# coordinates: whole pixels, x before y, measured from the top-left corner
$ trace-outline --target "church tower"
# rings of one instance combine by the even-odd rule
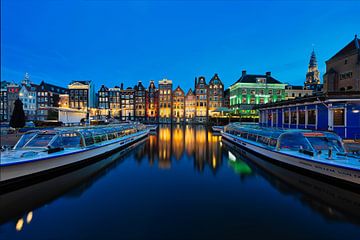
[[[30,77],[29,73],[26,72],[24,75],[24,78],[21,83],[22,83],[22,85],[30,86],[31,80],[30,82]]]
[[[305,89],[317,90],[318,87],[320,83],[320,73],[318,69],[317,59],[316,58],[315,52],[313,49],[310,59],[308,69],[306,76],[306,80],[304,84]]]

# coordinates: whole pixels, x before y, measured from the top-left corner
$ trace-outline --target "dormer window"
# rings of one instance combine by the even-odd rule
[[[264,78],[257,78],[257,83],[265,83],[266,81],[266,79]]]

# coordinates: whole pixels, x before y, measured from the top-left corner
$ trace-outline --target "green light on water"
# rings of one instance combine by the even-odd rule
[[[252,169],[244,162],[240,160],[234,161],[229,160],[228,163],[233,169],[236,174],[247,175],[251,174],[252,173]]]

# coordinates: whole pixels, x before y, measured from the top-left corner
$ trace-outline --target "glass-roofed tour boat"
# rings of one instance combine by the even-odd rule
[[[65,128],[56,128],[52,130],[36,130],[25,133],[19,140],[13,149],[1,152],[0,171],[0,186],[5,186],[14,183],[52,171],[59,170],[72,165],[86,163],[104,156],[128,146],[149,135],[149,131],[145,125],[136,123],[121,124],[91,127]]]
[[[299,170],[304,170],[308,173],[329,179],[359,187],[360,185],[360,157],[356,155],[347,153],[343,145],[341,138],[334,133],[328,132],[305,130],[289,130],[268,128],[264,128],[256,126],[248,126],[237,123],[231,123],[225,127],[221,133],[223,138],[237,145],[241,148],[264,159],[289,166],[294,167]]]

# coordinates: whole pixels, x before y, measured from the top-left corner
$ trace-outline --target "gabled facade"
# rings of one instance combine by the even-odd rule
[[[102,85],[98,92],[98,108],[103,109],[108,109],[110,108],[109,103],[109,89],[104,85]]]
[[[146,113],[147,121],[152,122],[157,122],[158,120],[158,105],[159,101],[158,96],[158,88],[157,90],[153,80],[151,80],[149,85],[148,90],[146,94]]]
[[[208,118],[208,86],[206,83],[205,77],[201,76],[200,76],[198,80],[195,77],[195,86],[196,106],[196,115],[195,113],[196,122],[206,122]]]
[[[135,92],[133,88],[129,87],[126,89],[121,90],[121,120],[126,121],[128,120],[133,121],[135,120],[135,109],[134,100]]]
[[[140,121],[144,121],[146,118],[146,89],[143,85],[141,81],[139,81],[137,85],[134,87],[135,91],[135,120]]]
[[[224,86],[217,73],[211,79],[209,82],[209,87],[208,92],[209,90],[208,112],[208,116],[212,116],[212,112],[216,109],[220,107],[223,107],[224,103]]]
[[[326,72],[324,76],[324,92],[360,92],[360,41],[356,34],[354,39],[326,62]]]
[[[196,110],[196,97],[192,89],[191,90],[190,88],[185,97],[185,118],[186,122],[193,122],[195,118]]]
[[[159,81],[159,122],[164,123],[170,123],[172,119],[172,80],[164,79]]]
[[[121,91],[120,87],[116,86],[112,88],[109,88],[109,106],[110,116],[114,118],[119,119],[121,115]]]
[[[36,120],[37,118],[37,90],[38,86],[32,83],[28,82],[24,83],[23,81],[23,84],[20,89],[19,94],[19,99],[22,101],[23,105],[23,109],[27,120]]]
[[[178,122],[176,123],[184,122],[185,112],[185,94],[183,90],[182,90],[179,85],[173,92],[172,98],[173,100],[172,104],[173,112],[172,110],[173,116],[173,122]]]

